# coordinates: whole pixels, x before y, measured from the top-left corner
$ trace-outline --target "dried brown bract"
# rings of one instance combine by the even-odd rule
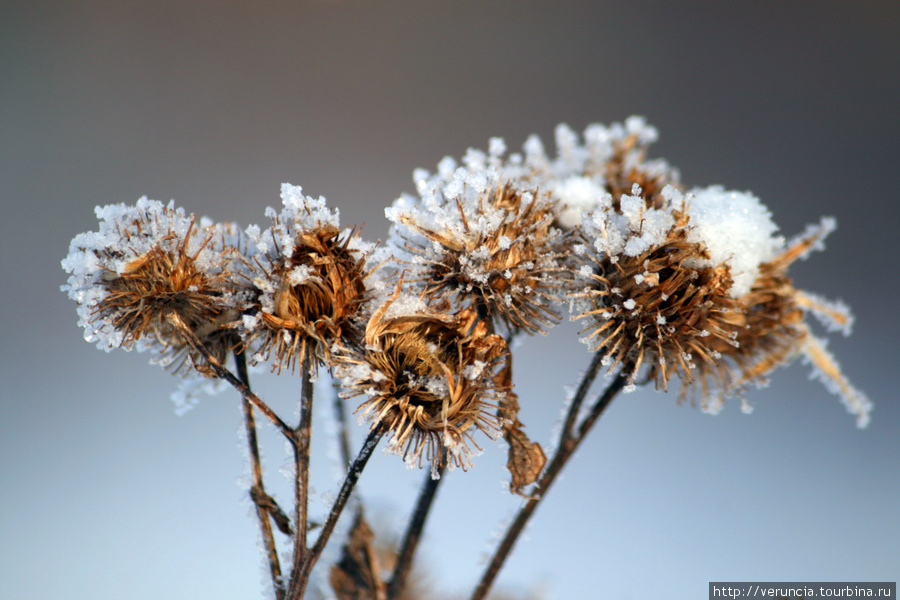
[[[508,391],[500,398],[498,413],[501,419],[503,436],[508,445],[507,469],[512,477],[509,486],[511,492],[527,497],[524,491],[526,487],[537,481],[547,461],[546,454],[539,443],[531,441],[523,430],[524,426],[518,417],[520,407],[517,394],[512,391],[512,358],[510,355],[501,369],[495,377],[498,386]]]
[[[389,309],[400,297],[396,294],[371,317],[366,330],[365,348],[340,356],[337,374],[342,377],[349,397],[367,396],[357,410],[375,426],[384,426],[391,433],[390,448],[411,464],[421,465],[423,458],[437,468],[445,448],[451,464],[465,469],[469,467],[473,447],[480,450],[472,434],[478,430],[494,439],[501,429],[496,416],[497,400],[506,391],[496,386],[493,377],[506,352],[506,344],[501,337],[487,332],[487,326],[470,308],[455,314],[430,312],[423,308],[408,310],[400,307],[391,315]]]

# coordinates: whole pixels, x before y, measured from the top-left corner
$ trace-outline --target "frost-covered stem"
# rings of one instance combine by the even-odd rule
[[[311,571],[324,549],[341,515],[366,464],[384,433],[384,428],[380,425],[371,430],[354,462],[350,468],[337,497],[315,543],[307,553],[299,569],[293,572],[290,591],[287,600],[300,600],[303,596]]]
[[[592,356],[592,361],[582,377],[581,381],[569,406],[559,439],[563,440],[572,434],[573,428],[579,412],[582,403],[595,379],[601,365],[603,357],[602,352],[595,352]]]
[[[334,384],[333,389],[334,390],[333,403],[334,415],[338,425],[339,430],[338,434],[341,459],[342,463],[345,468],[349,468],[351,463],[351,457],[349,447],[349,437],[344,400],[340,393],[338,384]]]
[[[223,379],[235,388],[265,416],[293,443],[295,437],[293,429],[272,411],[272,409],[259,398],[242,382],[230,371],[221,364],[205,347],[177,313],[173,311],[167,315],[167,319],[179,332],[190,346],[204,358],[219,378]]]
[[[387,600],[396,600],[400,598],[409,572],[416,549],[430,509],[440,484],[444,477],[445,465],[442,460],[434,476],[429,472],[426,476],[412,516],[399,551],[396,564],[387,591]]]
[[[276,600],[282,600],[285,593],[278,554],[268,510],[254,500],[261,532],[271,574]],[[243,412],[253,480],[253,489],[258,490],[260,494],[265,494],[257,435],[257,430],[252,405],[244,395],[242,399]],[[234,354],[238,379],[250,390],[245,353],[236,351]]]
[[[312,430],[313,381],[312,376],[313,358],[309,352],[304,357],[302,368],[300,413],[300,421],[295,433],[294,453],[295,461],[295,532],[292,574],[300,573],[308,552],[307,544],[308,520],[310,443]],[[289,598],[301,598],[305,582],[301,582],[296,576],[292,576],[289,588]],[[302,588],[298,594],[297,588]]]
[[[589,414],[578,428],[577,433],[564,431],[556,451],[535,487],[532,498],[525,502],[508,528],[501,542],[496,549],[477,586],[470,600],[484,600],[504,563],[533,513],[561,471],[602,413],[612,400],[623,388],[628,378],[622,370],[605,390],[592,407]],[[578,409],[574,401],[569,410],[570,415]],[[592,377],[590,368],[584,377]],[[597,369],[593,369],[594,376]],[[579,390],[584,386],[580,385]]]

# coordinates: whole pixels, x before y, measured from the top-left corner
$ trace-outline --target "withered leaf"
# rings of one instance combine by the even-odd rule
[[[286,535],[292,535],[292,530],[290,520],[274,499],[263,491],[258,486],[253,486],[250,491],[251,498],[257,506],[265,510],[274,521],[279,530]]]
[[[347,541],[342,549],[341,559],[331,568],[329,580],[337,600],[383,600],[385,587],[379,576],[375,552],[373,545],[374,534],[366,522],[361,511],[358,511]]]
[[[508,356],[504,367],[497,373],[496,378],[497,388],[505,390],[499,402],[498,414],[502,421],[503,435],[509,445],[507,467],[511,475],[510,490],[518,495],[529,497],[524,492],[524,488],[532,484],[537,480],[547,461],[545,453],[539,443],[531,441],[522,429],[524,425],[518,419],[519,404],[518,397],[512,390],[512,369],[511,356]]]

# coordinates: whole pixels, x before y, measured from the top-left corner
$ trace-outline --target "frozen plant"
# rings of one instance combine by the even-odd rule
[[[556,128],[556,156],[548,156],[536,135],[528,138],[521,153],[508,154],[504,140],[491,138],[487,152],[471,148],[460,161],[445,157],[434,172],[415,170],[416,195],[403,195],[385,210],[392,224],[388,241],[380,246],[362,241],[359,228],[341,229],[337,210],[293,185],[282,185],[282,210],[267,209],[269,228],[217,224],[144,197],[135,204],[98,207],[99,230],[75,236],[62,266],[71,275],[63,289],[75,303],[86,338],[102,349],[149,350],[157,363],[195,381],[183,389],[201,389],[203,381],[231,384],[241,395],[253,482],[248,492],[255,506],[276,600],[305,598],[313,574],[372,452],[382,440],[411,467],[428,468],[414,511],[396,548],[375,538],[360,500],[327,579],[335,598],[384,600],[432,597],[410,574],[418,540],[446,468],[470,469],[481,446],[503,438],[508,450],[509,489],[526,499],[504,532],[470,598],[483,599],[538,504],[617,393],[651,382],[662,392],[679,383],[678,397],[716,414],[730,398],[742,399],[746,386],[763,384],[772,370],[801,356],[864,428],[873,405],[850,384],[807,321],[810,313],[830,330],[848,334],[853,320],[846,306],[797,289],[787,273],[792,263],[821,248],[836,221],[827,217],[788,242],[778,235],[769,210],[752,194],[719,187],[686,188],[668,162],[646,158],[657,130],[634,116],[622,124],[589,126],[581,136],[563,124]],[[511,344],[519,335],[547,334],[567,311],[580,324],[591,362],[581,378],[560,402],[564,412],[550,456],[526,434],[515,389]],[[348,473],[323,523],[314,528],[309,519],[309,472],[315,378],[324,369],[340,386],[332,400],[340,426],[335,432]],[[271,421],[288,443],[293,462],[294,496],[290,513],[266,491],[257,442],[256,413]],[[275,374],[300,378],[299,422],[291,424],[251,391],[248,364],[266,363]],[[345,405],[350,400],[370,433],[356,457],[350,455]],[[278,550],[276,530],[293,545],[287,566]],[[612,376],[607,387],[588,398],[600,370]]]

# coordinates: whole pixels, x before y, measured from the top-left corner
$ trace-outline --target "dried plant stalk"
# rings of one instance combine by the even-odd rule
[[[521,508],[509,526],[495,551],[470,599],[473,600],[485,600],[495,579],[534,512],[568,461],[612,400],[625,387],[628,377],[624,372],[616,376],[592,407],[589,414],[574,433],[564,434],[545,471],[538,481],[530,497]],[[573,407],[577,404],[573,402]]]
[[[445,470],[446,464],[445,459],[437,468],[437,472],[433,474],[429,473],[426,477],[422,487],[411,519],[403,538],[387,591],[387,600],[400,600],[405,589],[406,580],[409,575],[415,553],[431,507],[435,498]]]
[[[279,557],[270,520],[270,516],[275,520],[282,532],[288,533],[290,528],[287,518],[274,501],[265,491],[257,435],[257,430],[252,403],[244,396],[242,404],[253,482],[250,492],[251,498],[255,503],[258,520],[275,593],[276,600],[282,600],[285,593]],[[241,351],[234,354],[239,379],[249,391],[250,387],[245,356]]]

